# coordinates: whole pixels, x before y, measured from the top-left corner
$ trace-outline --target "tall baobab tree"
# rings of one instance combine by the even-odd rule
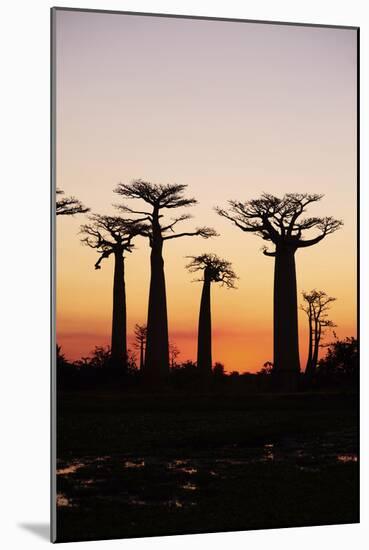
[[[87,213],[90,209],[84,206],[79,200],[74,197],[64,197],[56,201],[56,215],[74,215],[80,213]],[[64,195],[64,191],[57,188],[56,191],[56,195]]]
[[[275,258],[274,286],[274,371],[280,388],[287,391],[295,389],[300,366],[298,340],[297,295],[295,260],[295,254],[298,249],[310,247],[318,243],[341,227],[343,222],[330,217],[301,217],[304,213],[307,206],[321,200],[324,195],[310,194],[289,193],[280,198],[264,193],[260,198],[244,202],[230,201],[230,210],[217,208],[218,214],[230,220],[240,229],[245,232],[254,233],[274,245],[274,250],[262,249],[265,255]],[[303,238],[304,232],[313,230],[310,239]]]
[[[81,226],[81,233],[86,236],[81,241],[88,246],[95,249],[100,256],[95,264],[95,269],[101,269],[101,262],[113,254],[114,258],[113,306],[112,319],[111,352],[111,363],[113,367],[121,367],[126,368],[127,364],[127,349],[126,304],[124,256],[125,252],[131,252],[133,247],[132,239],[139,234],[141,226],[140,222],[134,222],[131,220],[126,220],[120,217],[95,214],[89,217],[90,223]]]
[[[300,308],[307,314],[309,326],[309,339],[308,356],[306,365],[305,374],[308,377],[313,376],[316,371],[318,360],[321,338],[323,337],[325,329],[329,328],[333,328],[336,326],[332,321],[328,319],[328,311],[330,308],[330,304],[336,300],[336,298],[328,296],[325,292],[315,290],[315,289],[308,293],[303,291],[304,304]]]
[[[214,254],[205,254],[198,256],[190,256],[191,261],[186,267],[192,273],[200,271],[204,274],[199,280],[203,282],[199,316],[198,335],[197,365],[200,372],[205,375],[211,374],[212,366],[212,341],[211,318],[211,283],[218,283],[229,288],[235,288],[235,281],[237,277],[232,268],[232,264]]]
[[[147,329],[146,325],[135,324],[134,332],[135,340],[134,347],[139,350],[140,356],[140,371],[143,372],[145,359],[145,349],[147,334]]]
[[[167,221],[163,221],[163,211],[195,205],[197,201],[193,198],[185,198],[184,193],[187,186],[178,184],[158,185],[140,180],[135,180],[130,184],[119,184],[115,192],[126,199],[139,199],[145,202],[148,209],[143,211],[131,208],[126,205],[117,206],[124,212],[145,216],[148,220],[145,228],[141,231],[142,235],[148,238],[151,249],[150,261],[151,265],[151,273],[147,325],[147,338],[145,364],[145,375],[152,380],[158,380],[166,376],[169,372],[169,352],[167,309],[163,253],[163,246],[165,241],[190,236],[197,236],[208,238],[217,235],[213,229],[206,227],[197,228],[193,231],[187,231],[176,233],[174,228],[179,223],[192,217],[186,213]]]

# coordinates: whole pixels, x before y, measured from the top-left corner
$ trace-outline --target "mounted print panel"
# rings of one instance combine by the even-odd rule
[[[58,542],[352,523],[359,522],[358,431],[358,389],[359,371],[357,330],[358,28],[352,28],[53,8],[52,13],[52,165],[54,245],[52,507],[52,539]]]

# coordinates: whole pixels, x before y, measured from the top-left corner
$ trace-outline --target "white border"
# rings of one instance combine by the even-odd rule
[[[20,525],[32,524],[44,532],[49,516],[49,159],[49,9],[54,3],[47,0],[20,0],[2,4],[0,41],[1,63],[0,108],[2,159],[0,163],[1,207],[1,286],[2,336],[1,399],[2,492],[0,501],[2,530],[1,539],[5,548],[26,548],[31,550],[47,542]],[[70,0],[56,5],[76,7],[281,21],[361,26],[361,210],[362,230],[361,270],[362,390],[362,463],[368,465],[368,369],[369,363],[368,338],[369,294],[364,282],[369,280],[367,236],[369,232],[368,210],[369,200],[368,178],[369,62],[369,19],[365,1],[312,0],[301,2],[282,0],[258,0],[253,2],[230,0],[189,0],[81,1]],[[231,544],[235,549],[247,546],[260,548],[307,549],[332,546],[337,550],[354,546],[361,550],[369,537],[368,466],[362,466],[362,521],[360,525],[294,529],[131,540],[124,540],[125,548],[186,548],[190,544],[195,549],[207,545],[217,548]],[[98,548],[121,545],[122,541],[101,541],[88,544]]]

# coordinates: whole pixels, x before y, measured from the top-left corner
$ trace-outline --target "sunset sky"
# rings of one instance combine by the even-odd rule
[[[330,311],[339,337],[356,335],[356,30],[165,18],[57,10],[56,15],[56,71],[57,187],[77,197],[95,213],[116,214],[113,205],[123,202],[112,190],[118,183],[140,178],[156,183],[179,183],[188,185],[187,195],[198,199],[198,206],[183,211],[195,217],[182,225],[183,229],[206,225],[214,227],[221,236],[213,239],[189,238],[167,241],[164,249],[170,339],[181,351],[178,360],[196,359],[196,338],[201,286],[185,268],[187,256],[211,251],[232,262],[239,279],[236,290],[213,286],[212,301],[213,323],[213,360],[224,363],[226,370],[255,371],[273,357],[272,338],[273,259],[263,256],[260,250],[265,243],[258,237],[244,233],[214,212],[214,205],[225,207],[229,199],[248,200],[266,192],[281,196],[288,192],[324,193],[324,199],[309,210],[308,215],[331,215],[344,221],[344,227],[315,246],[296,252],[298,292],[320,289],[337,298]],[[97,253],[80,243],[79,227],[87,216],[57,217],[57,341],[68,358],[75,359],[88,355],[96,345],[109,345],[111,324],[113,259],[104,260],[101,271],[94,271]],[[149,246],[144,238],[136,239],[136,250],[126,258],[126,277],[129,343],[136,323],[146,323],[149,276]],[[307,344],[306,313],[299,314],[301,364],[304,368]]]

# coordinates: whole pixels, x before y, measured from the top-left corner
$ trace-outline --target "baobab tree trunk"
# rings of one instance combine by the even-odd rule
[[[212,354],[211,331],[211,295],[210,297],[211,281],[210,276],[205,268],[204,273],[204,280],[202,292],[199,317],[198,334],[197,366],[202,375],[207,375],[211,373],[212,365]]]
[[[127,364],[127,340],[126,317],[126,299],[125,286],[124,263],[124,259],[122,251],[116,251],[114,254],[114,272],[113,295],[112,335],[111,338],[111,363],[113,367],[126,368]]]
[[[276,249],[274,283],[274,372],[278,388],[282,391],[295,391],[297,387],[298,377],[300,370],[298,334],[297,293],[295,261],[295,249],[289,246],[276,245]]]
[[[144,370],[146,378],[155,381],[165,378],[169,372],[169,347],[166,292],[164,270],[164,261],[162,255],[163,240],[161,234],[158,218],[158,213],[154,209],[153,220],[153,230],[151,246],[151,274],[149,296],[145,366]]]

